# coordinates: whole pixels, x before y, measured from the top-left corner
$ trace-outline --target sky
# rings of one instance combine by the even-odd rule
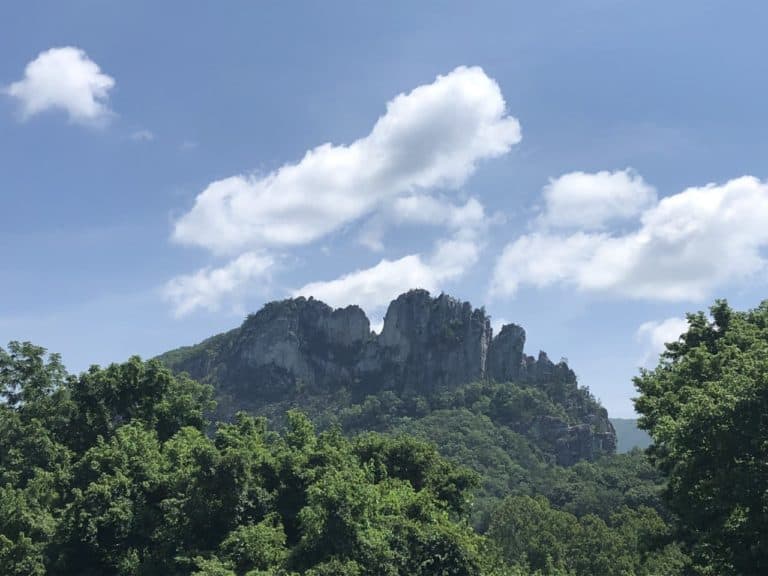
[[[512,321],[526,328],[528,354],[544,350],[555,360],[565,357],[578,376],[616,417],[632,416],[633,377],[685,329],[685,313],[706,309],[719,297],[739,309],[753,308],[766,298],[768,243],[768,151],[766,3],[756,2],[589,0],[578,2],[172,2],[75,0],[65,3],[30,0],[0,5],[0,344],[27,339],[61,355],[72,372],[138,355],[149,357],[231,328],[270,300],[310,294],[334,306],[361,305],[377,327],[391,298],[416,286],[485,306],[495,328]]]

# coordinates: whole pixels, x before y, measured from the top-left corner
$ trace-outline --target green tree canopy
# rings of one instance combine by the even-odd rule
[[[668,344],[656,369],[642,372],[634,381],[640,394],[635,403],[637,411],[642,415],[638,425],[649,431],[653,439],[651,454],[669,480],[667,498],[670,507],[679,516],[684,532],[698,558],[702,573],[753,575],[768,573],[768,301],[745,313],[732,310],[725,301],[719,301],[710,309],[711,317],[701,313],[688,315],[688,330],[678,341]]]
[[[211,406],[211,388],[172,374],[159,363],[134,359],[102,369],[95,367],[77,377],[67,375],[58,358],[31,344],[12,343],[7,351],[0,349],[0,518],[0,573],[7,575],[229,575],[448,575],[467,576],[502,573],[488,540],[473,531],[464,517],[477,476],[441,457],[433,446],[413,439],[367,435],[351,442],[335,428],[319,434],[304,415],[290,411],[284,433],[268,431],[266,420],[239,414],[233,422],[211,428],[205,417]]]
[[[661,517],[651,508],[641,507],[637,509],[622,507],[613,513],[606,521],[590,513],[578,518],[570,513],[552,508],[546,497],[512,496],[503,501],[494,511],[489,530],[489,536],[500,548],[507,563],[538,575],[559,576],[592,576],[597,575],[626,576],[674,576],[683,574],[688,562],[678,546],[670,541],[669,529]]]

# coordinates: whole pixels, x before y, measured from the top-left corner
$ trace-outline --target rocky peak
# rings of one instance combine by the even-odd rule
[[[526,334],[523,328],[515,324],[507,324],[502,327],[499,334],[494,337],[490,345],[487,366],[487,373],[489,377],[500,382],[519,379],[524,370],[524,349]]]
[[[389,365],[400,365],[399,376],[408,378],[416,389],[429,389],[460,384],[485,377],[487,353],[491,338],[490,320],[482,309],[475,309],[467,302],[462,302],[445,294],[432,298],[426,290],[412,290],[400,296],[390,304],[385,317],[382,332],[377,341],[382,360]]]
[[[315,299],[302,297],[269,303],[257,313],[248,317],[241,328],[189,349],[173,368],[216,383],[220,398],[247,398],[254,409],[264,402],[289,402],[301,395],[346,394],[354,402],[387,389],[399,393],[412,392],[424,396],[479,380],[514,381],[540,387],[552,400],[563,404],[574,418],[596,434],[613,435],[606,414],[595,414],[595,404],[586,393],[579,393],[575,375],[564,360],[555,365],[543,351],[535,358],[524,354],[525,330],[514,324],[505,325],[494,339],[486,310],[443,294],[433,298],[427,290],[412,290],[401,295],[388,306],[380,336],[373,333],[365,313],[357,306],[335,309]],[[592,450],[583,429],[575,430],[562,420],[541,423],[542,437],[560,439],[564,460],[578,459]]]
[[[444,294],[433,298],[427,290],[417,289],[402,294],[388,306],[380,336],[371,331],[369,320],[362,309],[356,305],[334,309],[317,299],[301,297],[268,303],[257,313],[249,316],[225,349],[219,351],[222,356],[226,355],[225,370],[232,372],[232,366],[238,366],[238,372],[248,376],[250,387],[259,387],[257,375],[270,379],[269,389],[274,388],[276,379],[289,389],[294,381],[322,388],[346,387],[356,382],[397,390],[427,391],[454,386],[485,378],[501,381],[515,380],[533,382],[555,379],[576,383],[575,375],[563,361],[555,365],[543,351],[535,358],[524,354],[525,330],[516,324],[506,324],[494,338],[486,311]],[[205,358],[190,364],[192,376],[201,377],[217,360],[208,353]]]
[[[249,316],[237,335],[233,357],[226,362],[241,369],[248,366],[257,374],[270,381],[264,388],[272,390],[278,381],[278,388],[291,387],[296,381],[312,386],[322,384],[331,377],[339,377],[343,381],[348,379],[345,368],[350,358],[355,356],[373,336],[368,318],[360,307],[352,306],[335,310],[323,302],[310,298],[299,297],[270,303],[254,315]]]
[[[319,337],[329,345],[349,346],[368,340],[371,336],[370,323],[362,308],[353,305],[345,308],[335,309],[320,301],[313,298],[300,297],[268,303],[257,313],[248,317],[240,331],[249,335],[270,331],[276,337],[308,336]]]

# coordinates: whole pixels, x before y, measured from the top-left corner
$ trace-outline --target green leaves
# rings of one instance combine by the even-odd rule
[[[683,575],[688,560],[675,544],[669,543],[670,535],[667,525],[653,509],[642,507],[635,510],[625,507],[612,514],[607,522],[591,513],[578,518],[570,513],[554,509],[544,497],[517,496],[506,499],[494,512],[489,530],[489,537],[497,543],[508,564],[540,574],[571,574],[577,576],[590,576],[598,574],[612,574],[628,576],[664,574],[666,576]]]
[[[719,574],[756,574],[768,571],[768,509],[766,497],[768,493],[768,302],[749,312],[735,312],[723,301],[719,301],[710,309],[711,321],[702,313],[689,315],[689,329],[679,342],[669,345],[656,370],[643,372],[634,382],[640,393],[635,406],[643,416],[639,424],[649,431],[654,441],[651,451],[661,469],[669,475],[667,498],[670,506],[679,516],[700,563]]]
[[[211,388],[200,384],[184,376],[173,376],[170,371],[157,361],[142,362],[137,356],[122,364],[114,364],[104,369],[93,367],[70,384],[71,397],[77,409],[72,422],[73,441],[80,449],[93,444],[99,435],[106,437],[114,432],[117,427],[133,420],[139,420],[156,430],[160,439],[166,440],[184,426],[190,426],[203,430],[207,423],[206,416],[214,407]]]
[[[490,573],[490,565],[481,551],[484,540],[463,523],[449,517],[464,510],[475,476],[441,458],[434,447],[411,439],[368,436],[352,444],[337,429],[318,434],[309,419],[299,412],[288,412],[286,431],[281,435],[267,430],[266,421],[239,413],[232,424],[221,424],[207,437],[205,414],[210,408],[210,389],[183,377],[176,377],[156,362],[144,363],[137,358],[103,369],[95,367],[76,378],[65,375],[56,357],[47,358],[42,348],[14,344],[0,354],[0,381],[6,402],[0,409],[0,574],[120,575],[287,575],[299,572],[309,574],[461,574],[469,576]]]
[[[659,477],[639,452],[563,468],[552,465],[541,446],[506,425],[529,425],[540,412],[569,419],[585,407],[576,403],[566,411],[550,401],[550,392],[493,383],[471,384],[434,399],[433,411],[423,397],[401,399],[391,394],[365,408],[382,412],[376,421],[401,431],[392,437],[369,433],[348,440],[335,425],[320,433],[304,413],[288,412],[282,432],[269,430],[266,419],[239,413],[232,422],[209,426],[210,388],[137,358],[75,377],[66,374],[55,357],[32,345],[14,344],[0,354],[0,380],[6,403],[0,405],[0,574],[223,576],[365,575],[402,576],[490,576],[618,574],[641,576],[680,574],[686,560],[656,509]],[[725,346],[701,324],[694,354],[668,358],[663,370],[675,387],[649,381],[649,387],[664,392],[648,405],[678,404],[675,413],[655,412],[666,454],[702,458],[733,453],[743,456],[730,465],[745,470],[733,486],[758,498],[765,496],[749,483],[749,474],[763,473],[765,439],[754,431],[764,426],[762,375],[768,373],[759,355],[735,370],[731,359],[743,356],[749,333]],[[723,529],[739,535],[754,528],[752,509],[740,502],[724,512]],[[677,363],[689,374],[723,374],[696,387],[672,377]],[[697,498],[721,479],[715,472],[699,480],[689,498]],[[490,524],[489,538],[477,534],[467,521],[470,514]],[[415,437],[436,441],[444,454],[477,467],[482,476],[443,457],[436,446]],[[702,438],[709,452],[699,455],[680,439]],[[482,482],[487,499],[476,508],[472,496]],[[494,497],[508,496],[487,521]],[[685,467],[671,484],[686,486]],[[725,313],[730,332],[740,319]],[[389,414],[390,407],[420,417]],[[679,428],[683,420],[699,427]]]

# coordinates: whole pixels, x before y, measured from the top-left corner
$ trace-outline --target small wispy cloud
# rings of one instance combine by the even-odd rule
[[[137,142],[147,142],[155,140],[155,134],[151,131],[147,129],[140,129],[135,131],[130,134],[130,139]]]
[[[192,274],[179,276],[167,282],[163,289],[163,297],[171,303],[175,317],[179,318],[199,309],[212,311],[220,308],[223,297],[231,296],[241,290],[249,282],[257,278],[266,279],[275,261],[269,256],[250,252],[243,254],[226,265],[218,268],[204,268]]]

